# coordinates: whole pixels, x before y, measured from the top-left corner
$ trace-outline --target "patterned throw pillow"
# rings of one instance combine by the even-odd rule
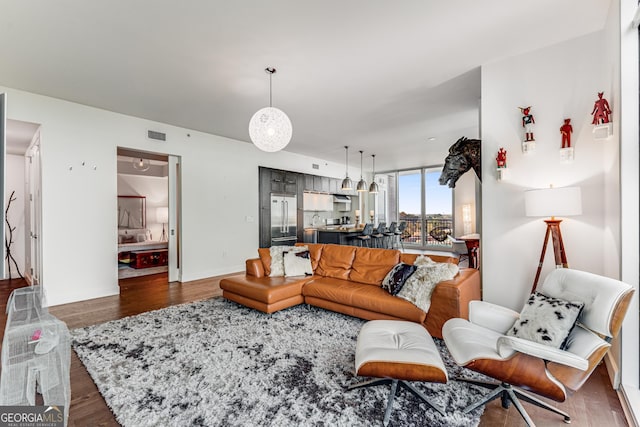
[[[567,343],[567,339],[577,320],[584,306],[583,302],[572,302],[557,298],[550,297],[536,292],[531,295],[523,308],[519,318],[509,330],[506,335],[525,339],[557,348],[564,349]]]
[[[284,262],[284,252],[299,252],[308,251],[308,246],[271,246],[270,251],[271,261],[269,277],[280,277],[285,275]]]
[[[312,275],[313,273],[309,251],[307,250],[302,252],[284,252],[284,271],[286,277],[295,276],[301,276]]]
[[[414,273],[417,268],[415,265],[411,265],[403,263],[399,263],[392,268],[387,274],[382,283],[382,288],[384,289],[392,295],[396,295],[401,290],[405,283],[408,278]]]

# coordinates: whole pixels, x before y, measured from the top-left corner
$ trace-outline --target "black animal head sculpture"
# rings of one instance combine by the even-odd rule
[[[455,184],[459,177],[468,171],[473,168],[479,180],[481,180],[480,149],[481,140],[477,139],[469,139],[462,137],[449,148],[449,154],[446,158],[439,181],[440,185],[447,185],[451,188],[455,188]]]

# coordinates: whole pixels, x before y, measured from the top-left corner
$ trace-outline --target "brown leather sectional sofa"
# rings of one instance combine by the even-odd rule
[[[423,324],[432,336],[442,338],[442,326],[448,319],[456,317],[468,318],[468,301],[480,299],[480,275],[477,269],[462,268],[456,278],[438,283],[432,295],[430,311],[426,313],[408,301],[391,295],[380,286],[390,268],[400,262],[412,264],[418,255],[402,253],[397,250],[366,248],[326,244],[306,244],[309,248],[312,267],[314,272],[313,276],[295,277],[269,277],[271,261],[269,248],[258,249],[260,258],[246,260],[246,273],[222,279],[220,283],[225,298],[267,313],[272,313],[285,308],[304,303],[368,320],[381,319],[407,320]],[[428,255],[436,262],[458,262],[454,257]]]

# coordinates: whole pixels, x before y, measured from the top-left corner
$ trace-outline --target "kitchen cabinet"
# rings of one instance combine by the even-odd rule
[[[305,174],[304,177],[304,191],[310,191],[308,192],[314,191],[314,175]]]
[[[339,180],[335,178],[330,178],[329,185],[329,192],[332,194],[338,194],[341,190],[341,180]]]
[[[311,192],[327,193],[331,193],[335,192],[335,188],[333,191],[331,188],[331,178],[322,176],[305,174],[304,177],[304,191]]]
[[[297,221],[297,235],[298,241],[302,241],[303,235],[303,230],[301,226],[303,223],[303,209],[302,204],[304,184],[305,184],[303,175],[298,173],[263,167],[259,167],[259,247],[271,247],[271,193],[297,195],[297,210],[296,215]]]
[[[329,191],[329,178],[327,177],[317,176],[313,176],[313,191],[320,192],[328,193]]]
[[[277,170],[271,170],[271,178],[270,180],[271,184],[270,186],[271,192],[297,194],[297,184],[298,174],[292,172]]]

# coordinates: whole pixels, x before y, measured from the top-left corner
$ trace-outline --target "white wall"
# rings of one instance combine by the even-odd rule
[[[639,275],[640,259],[639,252],[640,242],[639,181],[640,177],[639,168],[640,162],[638,146],[639,122],[639,108],[638,104],[639,76],[638,29],[632,27],[631,21],[638,7],[637,0],[621,0],[620,5],[619,21],[621,73],[620,100],[616,103],[622,114],[620,126],[621,226],[622,233],[621,240],[621,279],[635,287],[636,292],[629,309],[622,328],[622,391],[635,415],[636,425],[640,423],[640,364],[638,353],[640,342],[639,326],[640,322],[639,309]]]
[[[25,275],[25,239],[26,235],[25,222],[25,157],[20,155],[7,154],[6,159],[5,184],[5,197],[3,209],[6,209],[12,191],[15,191],[15,200],[12,204],[7,216],[11,227],[15,227],[13,234],[11,249],[11,254],[17,263],[21,273]],[[6,269],[6,276],[9,277],[9,267],[11,270],[11,275],[14,279],[18,277],[16,269],[12,261]],[[9,231],[7,225],[3,223],[7,239],[9,236]]]
[[[606,272],[606,261],[616,257],[615,253],[604,256],[605,249],[616,236],[605,224],[606,179],[604,158],[614,162],[615,141],[597,141],[593,139],[590,113],[599,91],[605,91],[605,97],[611,97],[612,75],[603,71],[603,32],[598,32],[533,52],[482,66],[482,116],[481,120],[483,177],[482,190],[482,215],[483,285],[483,299],[520,310],[531,289],[540,254],[546,226],[542,218],[527,218],[524,211],[524,191],[533,188],[580,186],[582,190],[583,215],[565,219],[561,225],[569,267],[602,274]],[[535,134],[538,150],[528,155],[522,154],[520,144],[522,137],[521,114],[518,107],[531,106],[536,121]],[[561,162],[559,156],[561,141],[559,129],[565,118],[571,118],[573,127],[572,144],[575,148],[575,160],[568,164]],[[500,146],[506,148],[511,180],[498,182],[495,173],[495,157]],[[553,250],[549,246],[541,279],[554,267]]]
[[[181,156],[183,215],[182,216],[183,282],[243,270],[245,258],[257,256],[258,238],[258,165],[334,177],[343,177],[344,165],[285,152],[265,153],[258,150],[252,144],[132,117],[0,86],[0,91],[8,94],[8,118],[41,123],[42,157],[43,227],[42,233],[43,259],[42,277],[49,304],[54,305],[110,295],[118,294],[116,264],[108,261],[116,259],[117,211],[117,146]],[[167,133],[167,142],[150,141],[146,138],[148,128]],[[313,169],[312,163],[320,163],[320,170]],[[356,177],[356,168],[350,168],[350,174]]]

